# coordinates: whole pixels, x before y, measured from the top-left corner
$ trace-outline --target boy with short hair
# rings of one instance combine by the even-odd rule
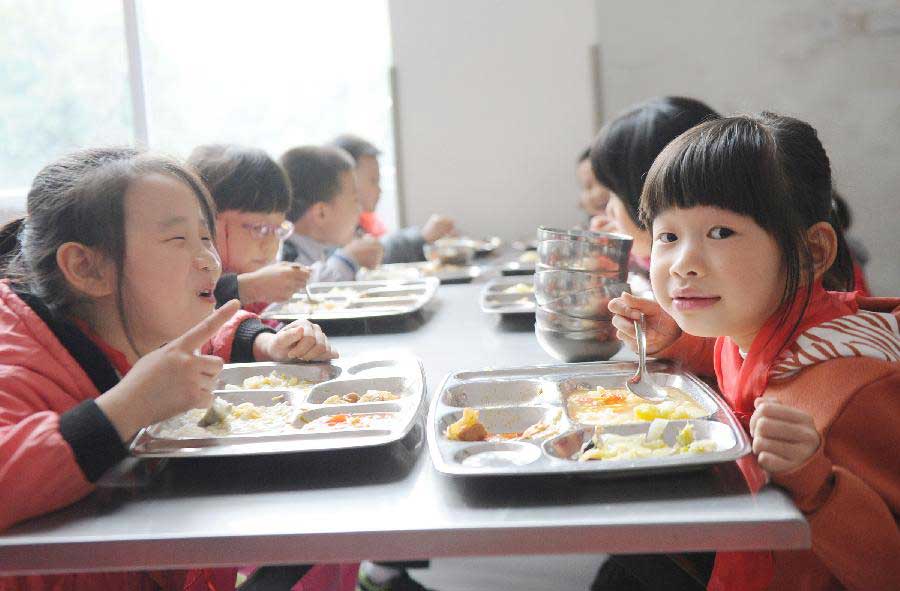
[[[354,160],[347,152],[335,147],[304,146],[288,150],[281,158],[281,163],[291,183],[293,199],[287,218],[294,224],[294,234],[282,244],[281,260],[294,261],[311,266],[311,281],[353,281],[360,267],[374,268],[380,264],[383,253],[380,243],[372,237],[354,238],[360,211],[357,190]]]
[[[360,137],[349,134],[343,134],[332,140],[331,144],[344,150],[352,156],[355,161],[360,201],[362,212],[359,217],[359,226],[368,233],[382,240],[384,247],[384,263],[416,262],[425,260],[423,249],[424,243],[431,243],[445,236],[452,235],[455,230],[454,220],[442,215],[433,214],[421,229],[417,227],[409,227],[385,236],[387,228],[374,212],[381,194],[379,164],[377,159],[381,152],[370,142]]]

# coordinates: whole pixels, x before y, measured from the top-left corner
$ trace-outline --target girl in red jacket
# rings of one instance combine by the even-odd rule
[[[651,280],[657,303],[627,296],[609,303],[620,337],[634,347],[633,320],[647,316],[649,353],[682,360],[691,371],[716,377],[722,394],[753,438],[753,454],[741,464],[753,490],[768,480],[786,489],[810,523],[812,549],[792,552],[729,552],[717,554],[708,587],[717,590],[802,589],[900,589],[900,536],[896,520],[900,509],[900,431],[896,428],[900,409],[900,300],[863,298],[854,293],[825,291],[821,283],[852,287],[852,265],[834,210],[829,159],[812,126],[792,118],[766,113],[753,117],[734,117],[703,123],[682,134],[664,149],[649,171],[641,199],[641,216],[652,233]],[[634,577],[634,563],[629,557],[615,557],[610,567],[601,570],[596,589],[610,588]],[[649,556],[635,559],[650,565]]]
[[[43,168],[28,194],[27,217],[5,227],[0,238],[6,257],[5,279],[0,282],[0,443],[0,531],[21,520],[61,508],[87,495],[104,472],[127,455],[126,443],[144,426],[208,403],[223,361],[326,359],[334,356],[319,328],[307,322],[293,323],[277,334],[232,301],[215,312],[213,290],[222,268],[214,245],[215,209],[199,178],[175,162],[125,148],[80,151]],[[233,589],[235,578],[233,569],[186,572],[120,573],[0,578],[0,589]]]

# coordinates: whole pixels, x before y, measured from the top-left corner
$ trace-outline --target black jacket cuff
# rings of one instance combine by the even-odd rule
[[[216,309],[222,306],[226,303],[234,299],[239,299],[239,294],[237,274],[223,274],[218,281],[215,287],[214,292],[216,303]]]
[[[275,333],[275,330],[264,324],[256,317],[242,321],[235,334],[231,351],[231,363],[239,363],[252,362],[256,361],[253,356],[253,343],[258,336],[263,333]]]
[[[60,431],[62,436],[72,448],[77,462],[88,481],[95,482],[109,469],[128,455],[128,451],[115,428],[94,400],[86,400],[60,416]]]

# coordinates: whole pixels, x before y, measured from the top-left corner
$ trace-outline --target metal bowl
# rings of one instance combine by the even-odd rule
[[[431,244],[424,244],[423,249],[426,259],[430,261],[435,261],[441,264],[448,265],[453,265],[466,266],[471,264],[474,258],[476,250],[476,242],[470,239],[456,238],[442,238]]]
[[[555,299],[592,289],[602,288],[611,284],[620,283],[614,278],[608,278],[602,274],[583,271],[552,269],[542,266],[536,272],[533,279],[535,291],[542,293],[547,300]]]
[[[627,278],[628,268],[628,260],[632,242],[630,238],[626,240],[615,238],[599,243],[575,240],[543,240],[538,243],[538,260],[540,264],[554,269],[577,270],[603,274],[605,276],[623,281]]]
[[[566,314],[551,311],[539,306],[535,306],[536,322],[540,327],[551,330],[561,332],[572,332],[598,330],[603,329],[610,320],[609,315],[603,319],[593,320],[574,317]]]
[[[561,313],[572,317],[591,320],[609,318],[610,314],[608,308],[609,301],[629,291],[629,284],[616,282],[608,284],[599,288],[590,289],[556,298],[552,298],[535,289],[535,297],[538,304],[549,312]]]
[[[566,363],[572,362],[595,361],[608,360],[620,350],[622,343],[615,337],[616,329],[609,322],[607,327],[598,331],[558,332],[535,325],[535,335],[542,348],[549,354],[555,358]]]
[[[537,232],[537,241],[550,240],[583,241],[598,244],[606,243],[610,241],[634,241],[630,235],[606,232],[597,232],[575,228],[566,230],[539,226]]]

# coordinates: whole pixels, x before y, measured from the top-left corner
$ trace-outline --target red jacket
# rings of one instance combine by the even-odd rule
[[[20,521],[64,507],[88,495],[95,488],[60,429],[61,416],[85,402],[97,398],[101,393],[92,377],[37,312],[15,293],[7,281],[0,281],[0,332],[2,339],[0,350],[0,532]],[[0,578],[0,589],[68,590],[85,589],[183,589],[197,572],[171,571],[166,573],[105,573],[8,578]],[[239,311],[205,347],[204,352],[217,355],[229,362],[237,330],[254,315]],[[216,590],[233,589],[235,576],[230,568],[205,572],[214,578]],[[200,575],[197,586],[187,588],[207,590],[206,578]],[[105,358],[98,362],[111,368]]]
[[[900,589],[900,533],[897,526],[900,513],[900,435],[900,362],[870,357],[841,357],[806,366],[787,379],[770,380],[764,395],[811,414],[823,444],[807,462],[791,471],[775,475],[771,481],[787,490],[810,524],[813,545],[810,550],[774,552],[774,578],[769,585],[770,590],[825,591],[848,589],[864,591]],[[684,334],[673,345],[656,353],[655,357],[679,359],[688,371],[713,378],[713,338],[706,339]],[[884,298],[862,298],[859,309],[891,314],[900,320],[900,300]],[[891,341],[883,340],[875,344],[897,350],[900,334]]]

